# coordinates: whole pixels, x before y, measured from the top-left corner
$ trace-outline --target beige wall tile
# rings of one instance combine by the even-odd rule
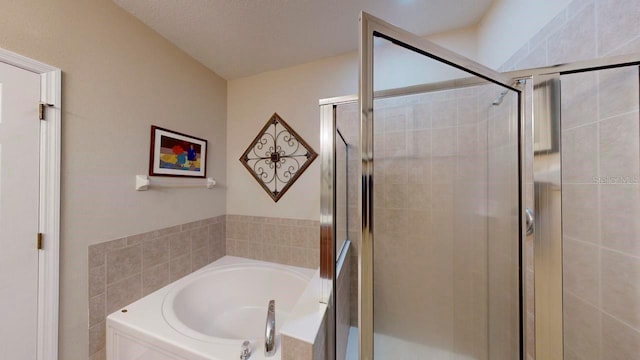
[[[631,41],[616,49],[608,55],[610,56],[625,55],[639,53],[640,51],[640,36],[638,36],[638,37]]]
[[[384,133],[391,132],[404,132],[407,128],[408,118],[407,114],[409,109],[405,107],[390,107],[377,110],[376,114],[380,119],[383,125],[382,129]]]
[[[168,262],[169,258],[169,236],[164,236],[159,238],[151,240],[148,240],[142,243],[142,264],[143,268],[147,268],[163,263]]]
[[[102,349],[90,356],[89,360],[106,360],[106,349],[102,348],[104,349]]]
[[[604,314],[602,320],[602,359],[613,360],[625,360],[637,358],[640,353],[640,331],[634,329],[623,323],[608,315]]]
[[[450,100],[436,101],[431,104],[431,110],[432,120],[431,122],[432,128],[453,127],[457,125],[457,117],[458,111],[456,98]]]
[[[89,267],[94,267],[99,266],[104,264],[105,260],[105,256],[107,252],[126,246],[126,238],[123,238],[92,245],[90,245],[88,250],[89,256]]]
[[[557,64],[592,59],[596,57],[596,42],[595,9],[594,5],[588,5],[577,14],[549,38],[548,43],[548,64]]]
[[[530,49],[535,49],[539,45],[546,41],[549,36],[553,34],[558,30],[566,23],[567,19],[567,11],[566,9],[561,12],[547,24],[535,35],[531,39],[528,44]],[[522,69],[527,68],[525,67],[521,67]],[[531,56],[530,53],[527,57]]]
[[[598,127],[596,123],[562,131],[562,179],[563,183],[581,183],[586,184],[593,183],[593,179],[598,175]]]
[[[600,185],[601,220],[602,224],[602,245],[620,251],[640,257],[640,223],[638,220],[640,217],[640,185],[635,184],[633,185]]]
[[[206,246],[207,244],[207,236],[208,228],[206,227],[200,227],[198,228],[192,229],[190,233],[191,241],[191,248],[194,249],[199,249]]]
[[[458,155],[470,155],[477,154],[479,148],[478,143],[478,127],[477,124],[461,126],[458,129]]]
[[[178,279],[183,277],[188,274],[192,271],[191,255],[192,254],[188,253],[171,259],[170,264],[170,276],[172,282]]]
[[[141,274],[137,274],[108,286],[106,290],[106,312],[109,314],[141,298],[142,296],[142,278]]]
[[[194,262],[200,267],[223,256],[226,252],[225,216],[185,224],[183,232],[180,225],[149,232],[90,246],[88,250],[89,258],[89,321],[91,325],[103,322],[106,315],[170,283],[172,269],[176,278],[191,273],[191,234],[195,233],[195,244],[203,244]],[[92,352],[98,349],[91,358],[96,359],[104,358],[104,341],[96,343],[98,338],[90,335],[91,341],[89,346]],[[114,282],[107,287],[107,271]],[[98,328],[93,325],[89,332],[99,332]],[[173,253],[171,253],[171,243],[173,243]],[[125,275],[131,275],[121,279]]]
[[[412,106],[413,113],[411,117],[408,125],[408,129],[412,130],[425,129],[431,128],[431,103],[419,103]]]
[[[190,230],[202,226],[203,224],[202,220],[197,220],[199,221],[195,221],[187,223],[181,225],[181,231]]]
[[[392,133],[385,133],[383,136],[383,156],[394,158],[401,157],[406,157],[408,153],[406,134],[403,132],[396,132]]]
[[[599,115],[601,119],[607,118],[630,112],[638,109],[639,98],[638,71],[638,67],[632,66],[598,71],[599,81]]]
[[[89,299],[89,326],[91,327],[101,322],[105,322],[106,312],[106,294],[102,294],[98,295]]]
[[[598,56],[605,56],[613,50],[637,36],[637,32],[628,30],[637,28],[637,23],[634,19],[640,18],[640,5],[637,1],[631,0],[605,0],[596,2],[598,13],[598,43],[599,47],[598,52]]]
[[[599,310],[576,297],[565,292],[564,297],[564,340],[565,348],[572,351],[581,359],[589,360],[592,359],[600,359],[600,351],[601,325],[601,314]]]
[[[456,155],[457,151],[457,127],[449,127],[447,128],[440,128],[432,130],[432,148],[431,152],[433,156],[449,156]]]
[[[104,321],[100,323],[95,325],[89,328],[89,355],[93,355],[97,353],[101,350],[105,348],[106,342],[106,326]]]
[[[584,242],[578,241],[565,237],[563,243],[563,288],[578,297],[585,300],[591,304],[598,306],[600,305],[600,250],[596,245]]]
[[[106,284],[106,265],[100,265],[102,266],[90,267],[89,270],[89,297],[93,297],[97,295],[101,294],[105,292]]]
[[[598,185],[580,185],[568,184],[563,186],[562,199],[562,210],[563,236],[597,244],[600,242],[599,232],[598,193]]]
[[[451,184],[455,181],[456,169],[456,156],[447,156],[445,157],[433,157],[431,160],[431,184]]]
[[[628,324],[638,330],[640,330],[640,280],[640,258],[624,255],[613,251],[603,250],[601,255],[602,257],[602,306],[605,311]]]
[[[195,271],[209,264],[209,250],[208,245],[205,241],[205,245],[201,248],[192,250],[191,258],[192,267],[191,271]]]
[[[286,336],[282,336],[282,360],[313,360],[313,350],[312,345],[290,337]]]
[[[548,65],[547,44],[547,40],[545,39],[538,44],[530,43],[530,51],[527,57],[517,63],[516,68],[521,69],[528,69],[532,68],[541,67]]]
[[[181,256],[185,254],[190,254],[191,248],[191,244],[190,233],[189,231],[185,231],[175,234],[169,235],[170,257],[172,259]]]
[[[561,124],[563,129],[570,129],[582,125],[590,123],[595,123],[598,119],[598,94],[597,90],[598,82],[598,72],[586,72],[561,76],[561,112],[562,119]]]
[[[167,285],[171,282],[170,277],[170,269],[169,262],[168,262],[151,267],[145,268],[142,274],[142,289],[143,297]]]
[[[142,249],[140,245],[134,245],[134,246],[123,248],[106,253],[106,280],[107,284],[111,284],[117,282],[135,274],[139,274],[142,269]]]
[[[429,156],[432,150],[431,147],[431,130],[415,130],[407,133],[408,151],[409,156],[414,157],[422,157]]]
[[[599,145],[600,167],[599,175],[602,177],[624,177],[637,180],[640,175],[640,138],[639,121],[640,117],[638,112],[634,112],[605,120],[599,123]],[[635,103],[638,104],[640,96],[636,95]]]

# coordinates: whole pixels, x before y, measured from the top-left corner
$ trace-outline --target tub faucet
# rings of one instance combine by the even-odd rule
[[[275,345],[275,333],[276,329],[275,314],[275,300],[270,300],[269,302],[266,321],[265,332],[265,356],[274,356],[276,348]]]
[[[242,343],[241,350],[240,359],[243,360],[248,360],[251,355],[251,346],[249,341],[247,340],[246,340]]]

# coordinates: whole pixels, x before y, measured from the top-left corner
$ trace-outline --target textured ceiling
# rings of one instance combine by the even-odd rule
[[[421,36],[469,26],[477,23],[491,4],[493,0],[112,0],[117,4],[135,16],[199,61],[226,79],[232,79],[299,64],[356,50],[358,39],[358,14],[363,10]]]

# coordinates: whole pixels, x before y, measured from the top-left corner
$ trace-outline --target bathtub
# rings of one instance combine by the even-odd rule
[[[290,320],[291,314],[299,303],[317,271],[241,258],[226,256],[203,268],[107,316],[107,360],[114,360],[220,360],[239,359],[241,344],[246,340],[250,340],[252,353],[250,360],[264,360],[264,338],[266,313],[269,300],[276,299],[276,354],[267,359],[281,360],[280,331]]]

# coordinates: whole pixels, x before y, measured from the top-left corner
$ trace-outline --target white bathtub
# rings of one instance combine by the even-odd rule
[[[264,334],[267,308],[269,300],[276,299],[276,329],[280,330],[287,322],[290,315],[314,275],[318,271],[240,258],[225,256],[217,261],[137,301],[107,317],[107,360],[197,360],[204,359],[221,360],[238,359],[243,340],[250,340],[252,348],[251,360],[264,359]],[[276,339],[277,353],[268,359],[281,359],[278,330]]]

